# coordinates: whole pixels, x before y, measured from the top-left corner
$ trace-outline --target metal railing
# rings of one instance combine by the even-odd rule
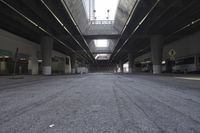
[[[107,25],[108,24],[109,25],[113,25],[114,24],[114,20],[89,20],[89,24],[92,25],[101,25],[99,24]]]
[[[88,26],[85,33],[87,35],[107,35],[118,34],[118,32],[114,27],[114,22],[116,21],[112,20],[89,20],[88,22]]]

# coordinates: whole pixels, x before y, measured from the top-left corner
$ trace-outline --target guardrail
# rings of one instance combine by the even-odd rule
[[[91,20],[90,19],[89,24],[93,25],[97,25],[101,24],[106,25],[106,24],[110,25],[114,24],[114,20]]]
[[[90,20],[88,21],[89,25],[88,28],[86,30],[85,34],[89,35],[93,34],[94,35],[98,34],[96,35],[102,35],[100,34],[105,35],[118,34],[118,30],[117,32],[116,29],[114,27],[114,22],[116,21],[112,20]]]

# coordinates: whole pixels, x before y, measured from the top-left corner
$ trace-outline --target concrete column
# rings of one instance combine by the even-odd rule
[[[38,72],[39,70],[38,66],[38,62],[37,58],[33,58],[32,61],[32,75],[36,75],[40,72]]]
[[[128,55],[129,69],[129,73],[132,73],[134,68],[133,69],[134,61],[133,54],[129,53]]]
[[[71,60],[71,59],[68,55],[66,59],[68,60],[68,64],[66,66],[65,70],[65,74],[72,73]]]
[[[121,74],[122,73],[124,72],[123,67],[123,61],[120,61],[119,64]]]
[[[31,56],[29,60],[28,61],[28,66],[29,74],[36,75],[38,74],[38,61],[36,56]]]
[[[4,60],[0,62],[0,71],[2,74],[6,74],[7,69],[6,62],[5,60]]]
[[[51,69],[53,69],[59,74],[65,74],[65,65],[66,59],[63,57],[57,57],[58,61],[59,62],[54,62],[54,65],[52,65],[52,68],[54,66],[54,68]]]
[[[72,55],[71,58],[71,73],[74,74],[75,74],[76,70],[76,59],[75,55]]]
[[[81,64],[81,67],[86,67],[86,63],[85,60],[81,60],[80,64],[81,62],[80,66]]]
[[[78,73],[79,63],[80,63],[77,59],[76,57],[75,64],[75,73],[77,74]]]
[[[118,64],[116,64],[114,68],[114,72],[117,73],[118,71]]]
[[[162,52],[163,36],[161,35],[154,35],[152,36],[151,37],[151,54],[153,66],[153,74],[160,74],[162,71],[162,64],[161,66],[162,60]]]
[[[51,59],[53,46],[53,39],[51,37],[47,36],[43,37],[42,37],[41,41],[40,44],[41,42],[42,55],[43,63],[43,67],[42,69],[43,75],[51,75],[52,73],[52,63]]]
[[[30,58],[28,61],[28,73],[31,74],[32,72],[32,60]]]

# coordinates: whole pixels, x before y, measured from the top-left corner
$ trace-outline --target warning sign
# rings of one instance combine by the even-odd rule
[[[175,56],[176,55],[176,51],[173,49],[172,49],[167,53],[171,56]]]
[[[171,49],[168,53],[170,57],[170,60],[174,61],[176,56],[176,51],[173,49]]]

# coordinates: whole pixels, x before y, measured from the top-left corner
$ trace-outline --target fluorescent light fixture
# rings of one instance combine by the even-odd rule
[[[95,40],[94,39],[95,47],[100,48],[104,48],[109,46],[108,42],[109,41],[105,39],[101,39],[99,40]]]

